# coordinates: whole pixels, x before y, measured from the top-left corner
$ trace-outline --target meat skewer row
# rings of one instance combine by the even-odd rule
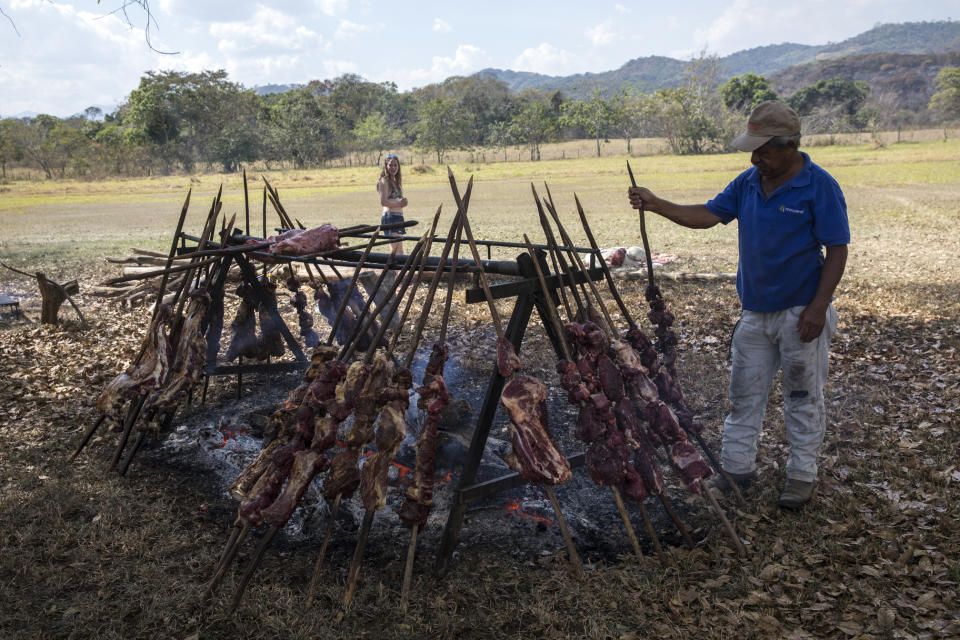
[[[322,421],[321,444],[316,449],[327,450],[336,442],[337,429],[355,407],[356,411],[352,427],[347,439],[348,450],[324,464],[319,456],[306,458],[298,469],[300,475],[291,478],[283,494],[262,512],[262,517],[271,527],[258,546],[234,594],[227,614],[232,614],[239,605],[246,587],[255,572],[266,549],[274,536],[290,517],[316,474],[330,469],[328,482],[337,486],[340,492],[353,492],[356,488],[350,462],[354,464],[363,446],[372,439],[372,427],[379,408],[378,393],[390,379],[392,364],[380,353],[375,358],[372,344],[363,362],[356,362],[348,369],[345,381],[338,386],[335,397],[336,405]],[[403,270],[408,269],[418,254],[423,242],[421,241],[408,258]],[[355,345],[351,345],[346,358],[352,355]],[[368,319],[372,321],[376,316],[376,312]],[[329,496],[330,487],[324,487]]]
[[[561,326],[558,313],[546,284],[539,262],[528,237],[524,234],[524,239],[530,256],[533,261],[544,297],[549,309],[550,320],[559,337],[564,354],[568,362],[572,362],[572,356]],[[605,484],[610,487],[617,508],[621,515],[629,539],[640,562],[644,563],[645,559],[628,516],[620,493],[617,488],[617,484],[625,484],[622,472],[620,477],[612,480],[614,481],[599,482],[597,476],[593,479],[601,485]],[[570,394],[581,406],[581,412],[585,411],[587,406],[586,393],[576,395]],[[598,400],[604,399],[602,394],[594,394]],[[622,468],[628,468],[629,464],[622,464]],[[595,475],[591,466],[591,477]],[[643,484],[641,480],[638,485],[642,488]],[[585,387],[581,383],[580,387],[585,391]],[[611,430],[611,435],[618,432]],[[588,451],[588,458],[592,455]],[[659,546],[659,541],[655,543]],[[625,446],[621,447],[625,450]]]
[[[230,489],[230,493],[243,502],[232,534],[222,554],[217,571],[206,589],[205,598],[212,594],[223,577],[237,550],[244,540],[259,511],[274,500],[280,488],[275,486],[278,481],[282,483],[287,454],[278,455],[278,451],[290,443],[290,434],[286,433],[286,426],[295,415],[309,392],[312,405],[316,406],[335,397],[337,385],[348,375],[347,366],[335,358],[340,350],[332,344],[339,330],[346,301],[345,297],[324,344],[314,350],[309,367],[300,386],[289,394],[286,403],[271,416],[268,428],[276,431],[275,439],[263,448],[258,458],[242,472]],[[346,387],[340,391],[340,403],[328,414],[345,417],[351,412],[347,406],[352,401],[363,382],[354,372]],[[372,236],[358,262],[348,289],[348,295],[356,285],[359,274],[378,236],[379,229]],[[282,469],[271,479],[267,475],[274,472],[278,465]],[[305,431],[298,429],[301,438]]]
[[[163,309],[163,301],[169,277],[169,272],[189,206],[192,190],[190,189],[183,204],[153,309],[151,322],[138,354],[126,372],[128,380],[121,374],[105,387],[96,401],[101,410],[99,418],[87,428],[68,460],[72,460],[83,450],[99,427],[108,417],[106,408],[118,418],[120,408],[126,400],[126,389],[141,384],[135,381],[145,382],[151,391],[163,380],[173,351],[166,332],[162,337],[155,335],[156,331],[170,328],[173,306],[176,302],[176,298]],[[132,403],[128,412],[132,420],[139,411],[145,391],[136,391],[142,400]],[[140,367],[143,359],[147,355],[153,362],[150,366]],[[158,318],[162,311],[165,315],[164,321]],[[157,359],[165,360],[164,364],[157,363]],[[156,382],[147,380],[152,376]],[[113,391],[106,390],[113,385]],[[154,352],[148,355],[148,350]]]
[[[694,483],[695,478],[709,476],[709,470],[690,445],[687,443],[682,445],[671,459],[680,470],[681,476],[686,476],[685,482],[688,486]],[[652,401],[659,401],[654,385],[641,372],[637,373],[636,366],[627,368],[634,370],[629,378],[631,384],[632,398],[638,409],[647,407]],[[657,354],[644,334],[633,325],[625,337],[640,354],[641,364],[649,369],[651,374],[658,370]],[[566,232],[554,209],[548,205],[565,243],[572,244],[572,240]],[[606,311],[599,293],[592,280],[588,279],[591,289],[605,313],[608,322],[612,325],[612,321]],[[629,352],[620,341],[615,341],[621,361]],[[648,430],[648,434],[653,442],[659,444],[660,440],[655,430]],[[571,253],[581,270],[586,270],[578,254]],[[673,436],[671,442],[687,442],[685,437]],[[672,511],[664,499],[664,505],[668,510],[668,514]],[[679,525],[682,534],[686,530]],[[674,519],[675,524],[680,520]],[[648,417],[644,412],[643,417]]]
[[[163,423],[164,428],[168,425],[184,391],[191,389],[202,375],[206,354],[206,343],[203,336],[204,322],[210,301],[207,291],[211,285],[208,279],[203,291],[195,290],[188,296],[183,295],[195,269],[199,268],[200,262],[192,262],[192,269],[187,271],[177,295],[179,299],[170,332],[170,340],[173,350],[172,362],[161,385],[150,396],[144,395],[132,406],[109,468],[116,469],[119,464],[129,436],[143,408],[147,408],[147,423],[154,422],[157,411],[153,406],[158,400],[165,416]],[[205,245],[213,231],[220,208],[219,192],[213,203],[199,246]],[[144,431],[142,426],[136,440],[119,470],[121,476],[125,474],[128,467],[143,441]],[[185,321],[182,314],[184,303],[189,296],[191,302]],[[232,230],[236,215],[231,218],[227,234]],[[218,268],[230,268],[220,259]]]
[[[337,514],[342,500],[353,495],[359,485],[361,477],[358,461],[361,449],[374,438],[373,424],[382,406],[387,402],[388,398],[377,395],[386,387],[393,375],[391,362],[391,370],[385,373],[377,373],[377,382],[372,383],[361,394],[361,398],[366,394],[367,410],[371,412],[369,425],[355,419],[347,441],[347,449],[336,456],[333,461],[330,473],[324,483],[324,495],[326,500],[332,503],[329,524],[315,564],[308,603],[312,603],[328,545],[332,536]],[[418,243],[404,265],[398,277],[402,281],[425,243],[425,238]],[[365,334],[389,299],[385,299],[377,306],[367,322],[358,333]],[[367,352],[367,359],[372,357],[376,345],[381,338],[386,326],[382,321],[376,335]],[[356,347],[357,343],[353,342],[344,357],[348,358]],[[371,293],[368,303],[375,297],[375,291]],[[384,321],[389,325],[389,318],[384,317]]]
[[[418,407],[426,413],[417,444],[417,450],[412,483],[408,488],[399,513],[401,520],[411,528],[411,532],[401,592],[401,610],[406,612],[412,576],[418,532],[425,525],[432,506],[437,430],[440,416],[450,399],[443,376],[444,367],[449,355],[449,349],[446,344],[446,334],[456,277],[462,231],[459,209],[450,230],[438,264],[445,264],[450,248],[450,239],[453,238],[453,253],[443,313],[440,323],[440,334],[432,349],[418,393]],[[433,276],[424,306],[431,308],[436,289],[442,276],[442,268],[438,267]],[[423,313],[418,321],[414,339],[417,343],[429,314]],[[471,180],[463,197],[462,209],[468,209],[472,186]]]
[[[641,346],[647,361],[654,360],[652,364],[647,364],[651,369],[660,397],[672,406],[681,426],[687,434],[693,436],[710,461],[713,469],[725,477],[729,485],[733,487],[735,496],[741,504],[746,503],[738,486],[723,469],[713,452],[700,435],[704,425],[693,418],[693,413],[685,402],[679,386],[676,382],[676,370],[671,361],[669,372],[653,366],[656,362],[656,354],[649,340],[637,327],[618,292],[606,263],[600,255],[600,250],[591,230],[579,198],[575,195],[575,202],[582,225],[592,248],[598,257],[610,291],[618,305],[633,337],[634,342]],[[673,316],[663,308],[664,313],[650,319],[673,322]],[[673,350],[673,362],[676,357],[676,348],[674,343]],[[662,304],[662,296],[657,288],[657,293]],[[676,337],[671,330],[675,343]]]
[[[379,423],[375,438],[377,450],[366,462],[361,473],[360,490],[365,513],[349,570],[347,586],[343,598],[344,607],[350,606],[357,587],[363,555],[376,512],[386,505],[387,475],[397,448],[406,436],[406,424],[405,413],[409,405],[409,390],[412,386],[412,374],[407,366],[399,366],[394,369],[389,385],[381,385]],[[381,325],[374,342],[378,344],[396,312],[414,277],[412,270],[405,279],[402,272],[399,276],[403,283]],[[421,240],[424,256],[415,279],[417,284],[421,281],[426,259],[432,247],[433,236],[440,211],[438,211],[431,229]],[[411,362],[420,336],[416,336],[411,344],[406,362]],[[416,285],[410,291],[411,297],[416,295]],[[429,314],[429,309],[424,307],[422,314]],[[401,323],[397,328],[398,334],[403,328]],[[395,338],[390,345],[397,344]]]
[[[652,473],[638,474],[629,460],[628,438],[613,434],[624,419],[617,420],[616,414],[609,411],[610,400],[619,401],[619,396],[607,399],[600,393],[589,406],[581,406],[582,422],[599,426],[605,417],[611,428],[610,444],[597,442],[588,449],[588,457],[595,461],[601,459],[620,460],[607,471],[622,470],[623,483],[618,472],[602,481],[605,475],[596,473],[598,469],[597,464],[588,464],[591,475],[598,484],[610,486],[629,539],[640,557],[639,544],[625,508],[618,487],[622,485],[628,496],[636,500],[639,506],[646,530],[657,551],[662,555],[662,548],[643,501],[648,491],[642,479],[655,480],[659,473],[654,465]],[[589,285],[606,317],[605,321],[590,303],[591,298],[584,287],[583,294],[588,306],[585,311],[579,308],[577,316],[594,319],[588,323],[597,328],[595,336],[596,347],[610,344],[602,328],[612,326],[612,320],[606,310],[604,303],[573,246],[572,241],[560,222],[552,201],[545,202],[572,257]],[[590,394],[600,391],[596,382],[599,355],[605,356],[600,362],[606,366],[606,373],[616,369],[605,355],[605,349],[595,350],[591,359],[578,363],[587,379],[595,382]],[[692,548],[693,544],[685,527],[673,511],[662,491],[662,479],[650,486],[650,491],[658,496],[686,542]],[[538,207],[549,245],[559,253],[555,239],[537,198]],[[587,398],[567,395],[571,402],[584,402]],[[636,462],[641,465],[646,460],[642,454]],[[564,340],[564,329],[558,328],[558,333]],[[573,287],[573,276],[568,273],[570,286]],[[580,435],[585,436],[587,432],[580,428]],[[557,370],[563,375],[562,363]],[[620,431],[626,431],[628,427],[621,427]],[[581,375],[574,369],[574,376]],[[590,439],[582,438],[590,444]]]
[[[542,382],[530,376],[514,375],[519,368],[520,362],[511,343],[506,339],[473,236],[468,218],[463,211],[455,179],[448,166],[448,175],[455,200],[461,210],[463,230],[466,235],[474,261],[479,270],[478,275],[497,334],[498,366],[500,375],[509,380],[501,395],[501,401],[511,420],[511,438],[513,450],[506,462],[517,465],[513,468],[525,479],[543,484],[552,505],[566,545],[570,562],[576,575],[583,575],[582,562],[577,552],[552,485],[569,480],[571,474],[568,461],[556,448],[549,436],[545,401],[546,395]]]

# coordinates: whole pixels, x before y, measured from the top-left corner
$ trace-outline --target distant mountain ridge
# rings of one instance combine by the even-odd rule
[[[841,42],[821,45],[808,45],[789,43],[761,46],[741,51],[719,58],[723,79],[750,72],[768,76],[792,66],[812,64],[850,56],[877,53],[902,54],[940,54],[960,51],[960,21],[948,21],[881,24],[865,32]],[[487,68],[473,75],[491,76],[502,81],[515,91],[521,92],[527,89],[560,90],[570,97],[577,98],[589,95],[594,89],[609,90],[625,87],[634,87],[645,92],[677,86],[689,62],[662,56],[648,56],[630,60],[618,69],[605,72],[576,74],[568,76],[551,76],[537,73]]]

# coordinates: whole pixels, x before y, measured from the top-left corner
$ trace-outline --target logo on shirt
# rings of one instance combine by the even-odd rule
[[[781,205],[778,210],[782,213],[789,213],[793,214],[802,215],[806,213],[806,211],[802,209],[791,208]]]

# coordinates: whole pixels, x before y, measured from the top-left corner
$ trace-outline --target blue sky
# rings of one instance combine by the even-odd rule
[[[351,72],[373,81],[394,81],[402,91],[489,67],[558,75],[611,70],[638,56],[659,55],[687,59],[701,51],[723,55],[747,48],[784,42],[819,44],[846,39],[881,23],[960,18],[959,0],[810,0],[788,3],[763,0],[593,1],[488,0],[484,2],[383,2],[379,0],[289,0],[253,2],[238,0],[148,0],[156,22],[151,33],[155,48],[180,53],[166,56],[149,50],[144,41],[145,14],[138,6],[127,9],[133,28],[114,10],[123,4],[117,0],[0,0],[0,8],[14,23],[0,18],[0,117],[36,111],[65,117],[92,105],[112,107],[120,103],[147,70],[195,71],[224,68],[233,80],[248,87],[274,83],[303,83]]]

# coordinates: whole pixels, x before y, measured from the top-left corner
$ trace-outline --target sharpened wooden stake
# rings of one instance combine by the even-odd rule
[[[363,556],[375,513],[375,511],[366,511],[349,571],[347,588],[343,598],[343,606],[348,609],[356,592]]]
[[[217,570],[206,587],[202,600],[205,602],[215,593],[240,548],[252,527],[249,522],[245,522],[242,526],[235,526],[234,530],[222,554]]]
[[[273,525],[261,540],[252,559],[239,584],[236,590],[230,606],[226,614],[230,616],[236,611],[242,599],[244,591],[253,575],[257,569],[266,549],[269,545],[272,539],[280,529],[280,525]]]
[[[645,221],[645,210],[642,204],[639,210],[639,217],[641,229],[641,236],[644,247],[648,276],[648,287],[653,288],[655,284],[652,261]],[[638,186],[630,165],[629,161],[627,161],[627,167],[632,186],[636,187]]]
[[[330,540],[332,536],[336,518],[343,495],[338,493],[331,508],[331,514],[326,533],[316,561],[306,604],[307,608],[311,605],[315,596],[317,587],[322,570],[323,563]]]
[[[691,550],[695,548],[695,544],[687,528],[671,506],[669,501],[665,495],[661,492],[658,496],[663,506],[665,511],[668,515],[681,535],[687,548]]]
[[[545,489],[550,500],[565,542],[567,547],[568,555],[572,570],[580,578],[584,577],[584,570],[582,561],[577,551],[552,485],[544,485]]]
[[[668,556],[666,555],[652,522],[646,509],[643,501],[637,501],[639,506],[644,524],[648,535],[656,551],[662,562],[666,560]]]
[[[406,613],[408,605],[410,588],[412,580],[412,575],[414,563],[417,540],[417,536],[419,528],[419,523],[414,522],[412,526],[410,539],[408,547],[401,593],[401,597],[400,604],[401,612]]]
[[[611,492],[621,517],[629,539],[636,555],[640,561],[641,566],[645,566],[645,558],[643,554],[625,506],[619,490],[614,486],[610,486]]]
[[[720,519],[725,530],[734,544],[737,551],[741,558],[746,557],[747,553],[743,544],[732,525],[721,508],[712,492],[699,481],[700,487],[700,495],[705,497],[707,504],[712,507]]]
[[[100,425],[106,418],[106,414],[102,413],[99,418],[87,428],[77,445],[75,449],[68,458],[68,461],[73,461],[87,444]]]

